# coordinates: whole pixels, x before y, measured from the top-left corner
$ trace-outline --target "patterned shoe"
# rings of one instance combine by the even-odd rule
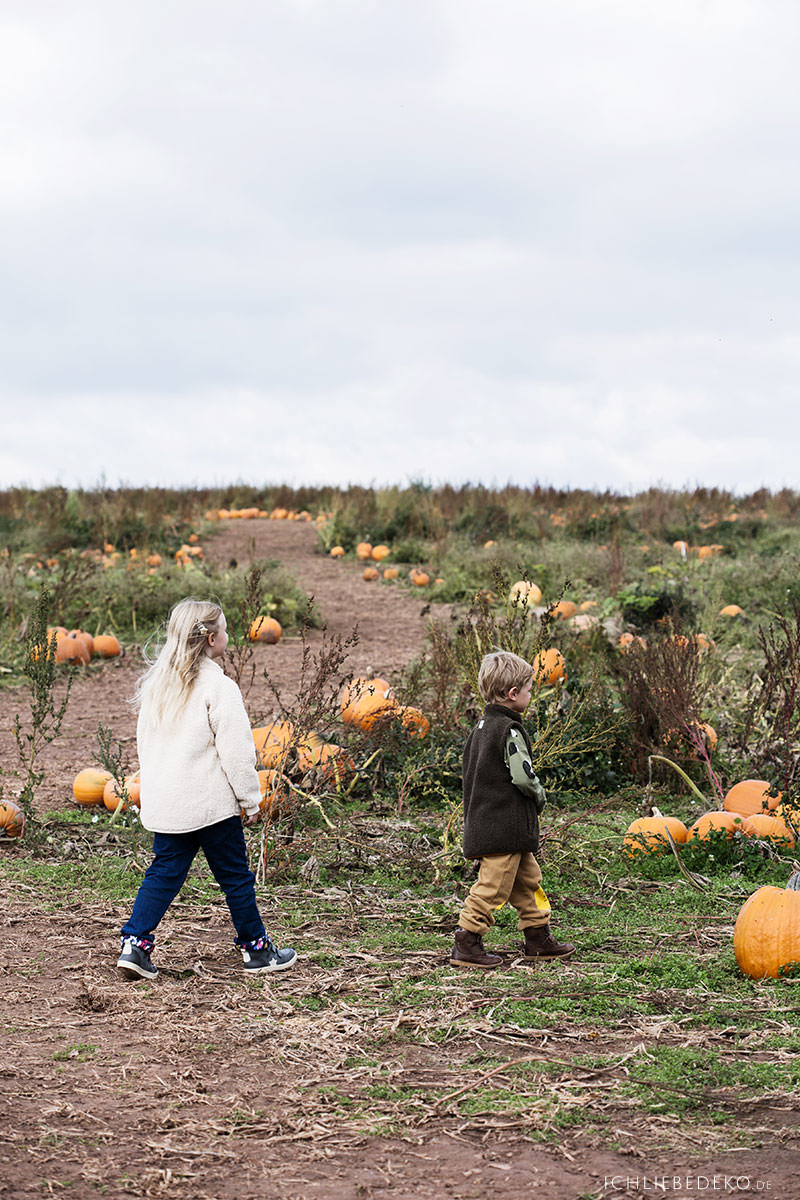
[[[117,962],[117,966],[121,973],[131,979],[154,979],[158,973],[151,961],[149,952],[136,943],[135,939],[129,937],[122,940],[122,952]]]
[[[273,943],[270,938],[265,936],[250,944],[240,947],[244,962],[244,969],[249,972],[269,972],[282,970],[292,967],[297,960],[297,954],[295,950],[290,948],[279,949]]]

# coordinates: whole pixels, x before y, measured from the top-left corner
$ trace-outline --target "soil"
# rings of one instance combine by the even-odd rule
[[[179,898],[159,930],[160,974],[156,983],[127,984],[116,975],[117,932],[129,905],[44,904],[40,887],[3,885],[0,952],[5,1050],[0,1068],[0,1200],[56,1195],[303,1200],[429,1200],[545,1196],[550,1200],[619,1196],[770,1195],[785,1200],[800,1197],[797,1113],[760,1108],[704,1143],[677,1123],[655,1122],[631,1107],[610,1113],[608,1145],[583,1136],[578,1123],[544,1146],[526,1137],[540,1116],[512,1122],[483,1112],[471,1118],[424,1101],[431,1086],[459,1089],[475,1052],[498,1053],[487,1034],[458,1032],[445,1045],[417,1036],[399,1046],[390,1040],[386,1063],[394,1080],[421,1092],[417,1115],[369,1136],[347,1121],[347,1087],[368,1077],[370,1065],[360,1066],[357,1008],[346,1004],[346,995],[420,977],[440,960],[432,953],[351,956],[336,972],[301,957],[295,969],[266,979],[244,979],[224,909],[201,910]],[[222,561],[278,557],[303,589],[313,594],[330,632],[346,636],[358,625],[359,641],[350,658],[354,673],[395,674],[421,652],[428,602],[407,589],[363,582],[359,565],[321,555],[313,528],[296,522],[228,521],[206,545],[206,554]],[[73,774],[94,760],[98,719],[130,749],[134,744],[134,719],[127,702],[142,661],[132,647],[124,659],[104,663],[76,678],[62,736],[47,750],[41,808],[63,808],[70,802]],[[298,687],[302,643],[287,635],[276,645],[255,648],[286,694]],[[259,894],[268,928],[280,928],[282,906],[302,902],[302,889],[288,888]],[[18,697],[0,692],[0,755],[13,762],[12,724]],[[339,895],[330,896],[336,929],[356,931],[367,918]],[[553,1030],[546,1050],[556,1058],[582,1052],[571,1030]],[[309,948],[333,927],[309,921],[301,935]],[[468,1010],[456,971],[451,988],[463,1020]],[[21,853],[21,848],[5,841],[1,854]],[[747,1146],[735,1141],[740,1128],[748,1129]],[[636,1041],[612,1047],[622,1056]],[[336,1005],[316,1003],[335,994]],[[132,871],[131,899],[139,882]]]

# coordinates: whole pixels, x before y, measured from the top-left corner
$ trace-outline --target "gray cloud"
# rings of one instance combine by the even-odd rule
[[[800,78],[794,66],[800,11],[787,0],[679,0],[668,6],[573,0],[557,5],[521,0],[303,0],[116,4],[92,0],[66,5],[30,0],[4,5],[0,20],[0,271],[0,399],[3,415],[2,482],[131,482],[402,482],[409,479],[635,488],[699,483],[741,490],[794,485],[799,353],[797,288]],[[79,423],[91,427],[92,454],[81,453]]]

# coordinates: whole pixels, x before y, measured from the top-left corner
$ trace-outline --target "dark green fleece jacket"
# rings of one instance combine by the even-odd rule
[[[521,776],[517,769],[512,772],[521,785],[513,783],[509,757],[519,745],[520,757],[530,763],[532,748],[518,713],[499,704],[488,704],[478,724],[469,735],[463,757],[464,830],[463,847],[465,857],[476,858],[489,854],[530,852],[537,854],[539,841],[538,809],[544,805],[544,792],[534,774],[529,774],[530,768]]]

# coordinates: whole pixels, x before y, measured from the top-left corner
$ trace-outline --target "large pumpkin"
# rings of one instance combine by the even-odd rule
[[[557,648],[550,648],[540,652],[535,657],[532,664],[534,684],[552,686],[566,678],[566,664],[562,654]]]
[[[111,772],[102,769],[88,768],[78,773],[73,782],[73,794],[78,804],[84,806],[103,805],[105,784],[113,778]]]
[[[708,840],[714,832],[724,832],[729,839],[738,832],[751,837],[755,832],[749,821],[741,815],[729,812],[715,810],[702,815],[690,826],[688,832],[688,841],[698,840]]]
[[[724,799],[724,807],[726,811],[736,813],[748,817],[755,813],[764,812],[776,809],[781,799],[780,795],[774,796],[767,795],[771,784],[762,780],[744,780],[736,784],[729,790]]]
[[[0,800],[0,839],[7,838],[12,839],[21,837],[24,831],[25,819],[22,809],[12,801],[6,800]]]
[[[252,734],[260,765],[265,768],[276,768],[282,765],[295,737],[295,730],[291,722],[285,721],[277,721],[270,725],[253,729]]]
[[[684,823],[677,818],[661,816],[650,816],[635,819],[628,828],[623,841],[623,849],[630,856],[652,853],[663,853],[671,849],[665,831],[669,832],[676,843],[686,843],[689,834]]]
[[[800,873],[795,873],[791,877],[785,889],[770,885],[759,888],[745,903],[739,913],[734,927],[734,952],[738,966],[743,973],[755,979],[767,977],[777,978],[781,972],[791,964],[800,964]]]

